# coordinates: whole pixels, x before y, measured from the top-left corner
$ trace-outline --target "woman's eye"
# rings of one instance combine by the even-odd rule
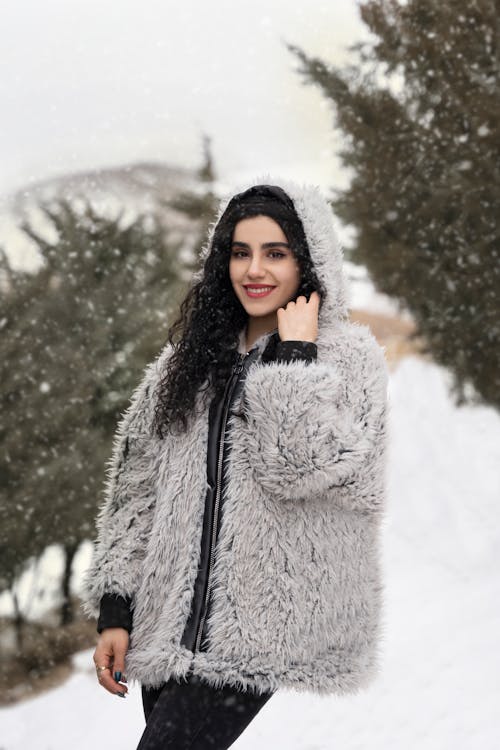
[[[272,256],[280,258],[281,257],[285,257],[285,254],[281,252],[277,251],[271,251],[269,255]],[[243,255],[247,255],[247,252],[243,250],[239,250],[241,251],[233,251],[232,253],[232,257],[238,257],[243,254]]]

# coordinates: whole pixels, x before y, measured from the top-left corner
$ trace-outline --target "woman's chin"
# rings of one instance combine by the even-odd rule
[[[247,313],[251,317],[262,317],[271,315],[275,314],[278,308],[274,305],[252,304],[245,303],[244,307]]]

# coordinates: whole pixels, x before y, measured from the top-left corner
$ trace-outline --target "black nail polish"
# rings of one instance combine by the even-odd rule
[[[121,697],[125,698],[125,694],[121,692],[116,692],[115,694]]]
[[[121,671],[115,671],[114,674],[114,680],[117,682],[119,682],[121,678],[122,674]]]

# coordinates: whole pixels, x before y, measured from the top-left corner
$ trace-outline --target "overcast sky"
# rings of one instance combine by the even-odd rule
[[[284,0],[254,0],[250,3],[231,0],[174,0],[42,0],[3,0],[0,78],[0,194],[42,179],[84,169],[119,165],[140,160],[159,160],[191,168],[201,164],[203,131],[211,137],[216,169],[223,180],[270,170],[330,186],[343,180],[335,154],[340,144],[333,128],[333,113],[316,87],[305,86],[296,70],[299,61],[283,46],[285,41],[299,45],[307,54],[320,56],[329,63],[339,64],[347,59],[347,47],[368,34],[359,17],[358,0],[310,0],[299,4]]]

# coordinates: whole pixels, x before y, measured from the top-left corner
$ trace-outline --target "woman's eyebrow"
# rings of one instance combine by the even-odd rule
[[[262,243],[261,246],[262,249],[268,249],[272,247],[284,247],[289,248],[289,244],[282,242],[269,242],[265,243]],[[238,241],[232,242],[232,247],[237,246],[239,247],[250,248],[250,245],[246,243]]]

